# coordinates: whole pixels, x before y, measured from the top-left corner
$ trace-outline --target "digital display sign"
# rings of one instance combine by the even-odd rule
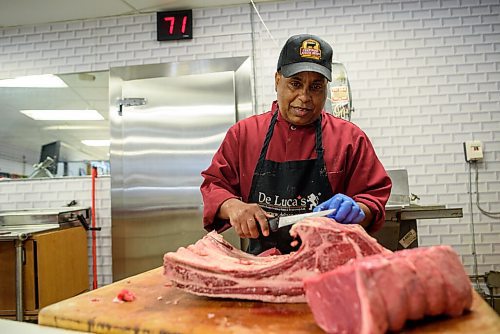
[[[192,34],[193,30],[192,23],[192,10],[183,10],[179,11],[171,11],[157,12],[157,40],[160,41],[176,40],[185,39],[192,39]]]

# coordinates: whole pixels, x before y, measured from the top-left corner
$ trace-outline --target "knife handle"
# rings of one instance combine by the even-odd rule
[[[276,232],[278,230],[279,222],[279,216],[274,217],[269,219],[268,220],[269,227],[272,232]]]

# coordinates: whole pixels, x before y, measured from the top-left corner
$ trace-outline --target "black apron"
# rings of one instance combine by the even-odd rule
[[[264,211],[274,214],[283,215],[291,215],[311,212],[314,207],[332,197],[333,193],[328,178],[323,156],[321,117],[315,122],[316,141],[315,148],[317,155],[316,159],[279,162],[265,160],[268,148],[280,110],[276,110],[271,120],[256,168],[254,172],[248,203],[258,203]],[[255,255],[274,247],[280,250],[283,255],[299,249],[300,242],[294,248],[290,244],[293,240],[289,233],[291,226],[281,228],[275,232],[271,232],[267,238],[261,235],[256,239],[249,239],[249,245],[247,252]]]

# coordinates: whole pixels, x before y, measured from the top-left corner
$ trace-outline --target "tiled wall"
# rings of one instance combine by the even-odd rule
[[[58,208],[67,206],[74,199],[79,207],[92,207],[92,181],[90,177],[80,177],[70,178],[65,178],[2,181],[0,181],[0,211],[7,210],[16,210],[40,208]],[[106,285],[112,282],[111,234],[111,221],[110,178],[105,176],[95,178],[95,205],[96,227],[101,227],[101,231],[96,231],[97,266],[98,286]],[[88,252],[89,288],[92,288],[92,253],[91,232],[88,232]]]
[[[473,273],[471,217],[475,223],[479,273],[500,269],[500,220],[482,215],[474,205],[471,215],[468,191],[468,165],[464,162],[462,141],[474,139],[484,141],[485,160],[479,164],[479,188],[482,206],[489,211],[500,212],[500,0],[379,1],[375,0],[318,0],[314,1],[284,1],[256,5],[273,38],[269,35],[250,5],[194,10],[194,39],[189,41],[155,42],[155,14],[148,14],[15,28],[0,30],[0,77],[45,73],[59,73],[104,70],[117,66],[249,55],[254,57],[257,112],[264,112],[275,97],[273,75],[280,47],[291,34],[306,32],[322,36],[333,44],[336,58],[346,64],[351,82],[355,111],[351,120],[368,133],[384,165],[389,169],[408,168],[411,192],[420,197],[420,204],[439,204],[463,208],[464,218],[423,220],[419,222],[419,241],[421,245],[450,244],[460,253],[469,273]]]

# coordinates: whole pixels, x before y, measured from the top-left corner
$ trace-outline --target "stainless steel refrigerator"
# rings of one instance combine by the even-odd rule
[[[253,104],[251,62],[249,57],[239,57],[174,63],[110,68],[110,103],[111,141],[110,154],[111,176],[112,236],[113,280],[117,280],[161,266],[164,253],[195,242],[206,233],[202,226],[202,201],[199,187],[202,181],[201,173],[208,165],[230,126],[238,120],[253,114]],[[238,247],[240,240],[233,231],[227,231],[224,237]]]

